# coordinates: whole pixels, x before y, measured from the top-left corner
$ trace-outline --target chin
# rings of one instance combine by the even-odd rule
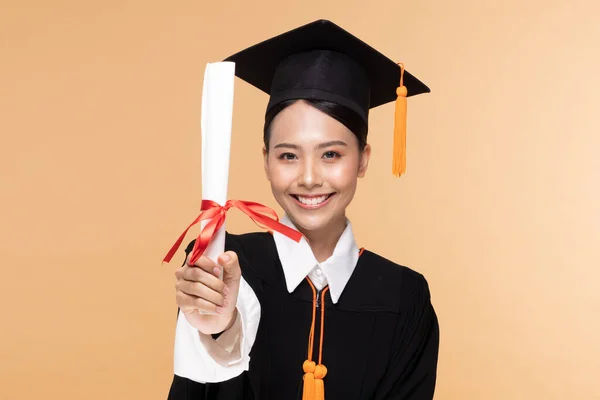
[[[337,221],[346,220],[344,213],[339,214],[328,210],[324,210],[312,211],[300,209],[294,205],[285,209],[287,215],[298,229],[303,233],[323,232],[333,228]]]
[[[303,232],[318,232],[326,229],[331,226],[332,218],[326,217],[297,215],[299,214],[291,212],[288,215],[296,227]]]

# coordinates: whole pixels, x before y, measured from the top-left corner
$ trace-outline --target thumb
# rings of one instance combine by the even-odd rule
[[[239,280],[241,276],[241,271],[237,254],[232,251],[228,251],[219,256],[219,263],[223,268],[223,280]]]

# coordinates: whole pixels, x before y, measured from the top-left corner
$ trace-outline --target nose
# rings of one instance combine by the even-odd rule
[[[311,160],[305,160],[301,167],[299,175],[299,180],[298,185],[309,189],[316,187],[322,186],[323,182],[321,172],[318,167],[317,163]]]

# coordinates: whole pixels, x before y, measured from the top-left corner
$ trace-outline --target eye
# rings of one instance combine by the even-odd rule
[[[287,152],[289,153],[283,153],[277,157],[279,158],[277,159],[284,160],[293,160],[296,158],[295,154],[291,153]]]
[[[333,159],[341,156],[340,155],[340,154],[334,151],[329,151],[325,153],[324,153],[323,157],[327,159]]]

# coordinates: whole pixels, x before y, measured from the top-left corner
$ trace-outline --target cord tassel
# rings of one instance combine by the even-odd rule
[[[308,355],[307,359],[303,364],[304,378],[303,387],[302,400],[324,400],[324,379],[327,374],[327,369],[322,363],[322,355],[324,332],[325,294],[329,287],[326,287],[323,291],[322,296],[321,319],[321,325],[319,349],[319,359],[317,364],[312,360],[312,356],[314,348],[314,335],[316,315],[317,295],[316,290],[309,278],[307,280],[313,291],[313,311],[311,327],[309,337]]]
[[[324,400],[324,383],[323,378],[327,375],[327,370],[325,366],[321,364],[316,366],[314,374],[315,379],[314,384],[314,396],[315,400]]]
[[[312,361],[306,360],[303,365],[303,369],[305,373],[304,377],[303,392],[302,400],[313,400],[315,392],[315,377],[314,375],[316,367],[315,363]]]
[[[404,85],[403,81],[404,67],[403,63],[399,63],[401,69],[400,80],[400,86],[396,89],[397,97],[395,107],[394,141],[393,148],[393,171],[394,176],[399,177],[403,175],[406,171],[406,130],[407,108],[407,89]]]

